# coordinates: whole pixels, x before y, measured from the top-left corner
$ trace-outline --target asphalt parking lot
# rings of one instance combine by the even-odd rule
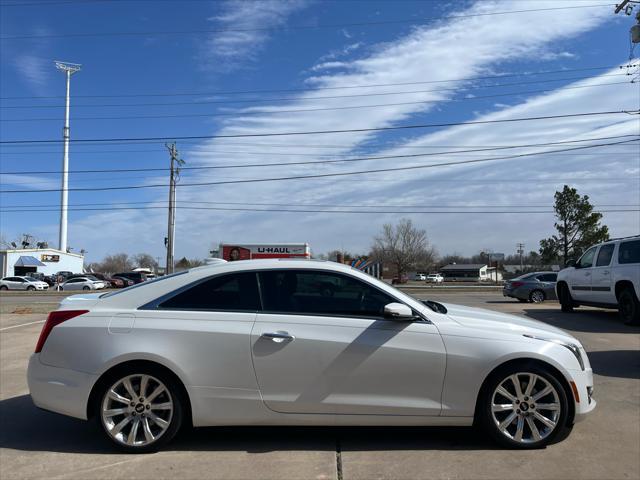
[[[0,295],[0,475],[3,480],[18,478],[75,478],[198,479],[202,478],[247,479],[432,479],[635,479],[640,478],[640,328],[622,325],[613,311],[582,308],[575,314],[562,314],[557,303],[525,304],[505,299],[496,291],[435,291],[415,294],[443,302],[456,303],[522,315],[565,329],[581,340],[588,352],[595,374],[595,396],[599,406],[584,422],[577,424],[568,440],[537,451],[501,451],[470,428],[205,428],[185,432],[160,453],[133,456],[116,453],[97,431],[97,426],[36,409],[29,399],[25,376],[28,357],[33,350],[47,310],[59,300],[59,295]]]

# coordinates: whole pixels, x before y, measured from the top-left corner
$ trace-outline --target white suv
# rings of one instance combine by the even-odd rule
[[[580,258],[577,262],[570,262],[570,266],[559,272],[556,287],[557,293],[563,312],[570,312],[576,307],[583,305],[618,309],[623,320],[628,324],[640,322],[640,236],[611,240],[589,248]]]

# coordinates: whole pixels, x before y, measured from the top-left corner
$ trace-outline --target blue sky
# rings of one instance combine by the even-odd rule
[[[404,1],[115,1],[1,1],[0,86],[0,136],[2,140],[59,138],[62,131],[64,76],[53,66],[53,59],[81,63],[84,69],[72,78],[72,139],[227,135],[370,128],[417,124],[447,123],[633,109],[640,107],[640,89],[617,67],[628,62],[630,17],[613,14],[613,7],[596,0]],[[605,210],[640,208],[640,149],[637,143],[463,165],[318,179],[178,188],[179,205],[201,208],[177,210],[176,256],[203,257],[218,242],[309,242],[316,253],[338,248],[365,253],[382,224],[406,216],[424,229],[439,252],[470,254],[487,249],[512,253],[520,241],[530,250],[553,231],[552,213],[476,213],[489,210],[551,210],[554,192],[568,182]],[[398,155],[556,142],[574,143],[503,150],[315,165],[190,170],[182,172],[181,183],[332,173],[422,165],[543,151],[599,143],[590,139],[640,134],[638,116],[615,115],[592,117],[378,132],[177,141],[187,166],[217,166]],[[90,262],[116,252],[163,254],[167,212],[159,207],[166,204],[167,188],[145,188],[134,190],[70,192],[70,206],[103,210],[69,212],[69,246],[86,250]],[[27,173],[61,169],[61,144],[1,146],[2,190],[25,189],[26,193],[0,193],[1,234],[9,242],[24,232],[57,245],[59,193],[33,191],[60,187],[60,174]],[[70,169],[165,168],[169,159],[162,141],[142,143],[71,144]],[[71,174],[70,188],[166,184],[165,172]],[[610,212],[603,218],[615,237],[639,233],[639,212]],[[464,213],[373,213],[285,212],[281,209],[335,210],[334,204],[352,211],[443,211]],[[26,205],[37,205],[29,212],[3,211]],[[211,207],[259,209],[266,211],[215,210]],[[118,32],[135,35],[75,35]]]

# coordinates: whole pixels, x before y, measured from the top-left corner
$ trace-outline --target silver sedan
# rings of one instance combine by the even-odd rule
[[[522,302],[540,303],[546,300],[553,300],[557,299],[555,289],[557,277],[557,272],[535,272],[526,274],[506,282],[503,288],[503,296],[514,298]]]

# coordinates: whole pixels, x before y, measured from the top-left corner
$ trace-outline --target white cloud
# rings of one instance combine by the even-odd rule
[[[45,86],[49,79],[50,74],[53,67],[51,60],[30,54],[17,55],[13,60],[14,67],[17,71],[34,90],[39,91]]]
[[[212,35],[205,44],[203,56],[210,67],[215,67],[216,71],[230,72],[255,59],[273,33],[270,29],[282,26],[292,14],[304,8],[309,4],[309,0],[273,0],[251,1],[235,1],[229,0],[218,4],[220,12],[209,19],[220,32]]]

